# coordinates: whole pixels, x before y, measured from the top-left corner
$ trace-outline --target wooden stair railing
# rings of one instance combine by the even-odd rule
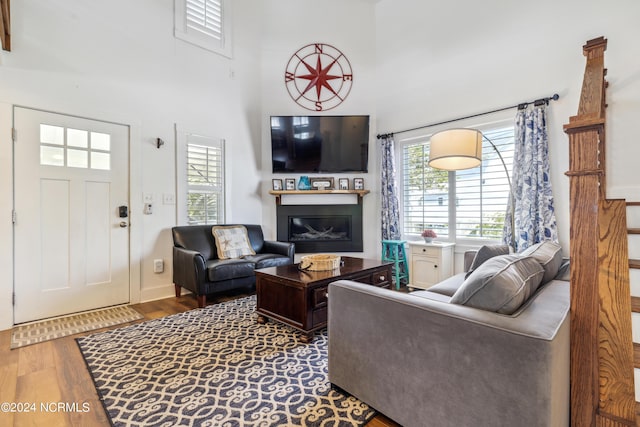
[[[10,13],[10,0],[0,0],[0,44],[3,50],[10,51],[11,49],[11,36]]]
[[[640,343],[633,342],[634,360],[634,368],[640,369]],[[631,311],[634,313],[640,313],[640,298],[632,295],[631,298]],[[640,269],[640,259],[629,259],[629,265],[630,269]],[[640,228],[631,228],[627,230],[629,235],[635,235],[640,234]],[[640,402],[636,401],[636,419],[640,419]],[[626,205],[629,207],[640,206],[640,202],[631,202],[627,201]]]
[[[602,37],[588,41],[582,49],[587,59],[578,113],[563,127],[569,136],[569,151],[570,205],[571,310],[571,425],[577,427],[600,426],[636,426],[634,386],[633,380],[634,352],[631,329],[631,300],[629,284],[629,269],[632,263],[628,256],[628,229],[626,223],[626,203],[622,200],[606,200],[605,147],[605,91],[607,84],[605,80],[604,57],[607,41]]]

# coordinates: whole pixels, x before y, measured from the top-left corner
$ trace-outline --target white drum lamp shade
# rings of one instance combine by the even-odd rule
[[[477,167],[481,164],[482,158],[482,133],[474,129],[450,129],[435,133],[430,137],[429,158],[428,165],[433,168],[452,171],[468,169]]]

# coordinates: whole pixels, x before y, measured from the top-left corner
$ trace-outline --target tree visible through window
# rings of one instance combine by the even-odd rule
[[[449,210],[448,206],[449,194],[449,183],[448,172],[427,167],[429,152],[429,141],[403,146],[403,170],[404,220],[404,234],[419,234],[426,228],[434,229],[439,236],[445,236],[449,234]]]
[[[405,235],[416,234],[427,228],[434,229],[439,237],[461,239],[501,239],[509,193],[509,186],[504,167],[498,155],[489,142],[483,139],[483,158],[481,166],[476,168],[452,172],[430,168],[427,164],[429,157],[429,139],[402,144],[402,167],[403,231]],[[514,131],[512,126],[483,130],[483,134],[494,143],[504,159],[510,175],[514,151]]]
[[[217,224],[224,221],[224,160],[223,143],[220,141],[211,145],[187,143],[187,207],[189,224]]]

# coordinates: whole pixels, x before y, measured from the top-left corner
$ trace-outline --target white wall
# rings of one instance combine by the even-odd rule
[[[604,58],[609,69],[608,174],[610,195],[637,200],[640,183],[634,168],[640,145],[635,143],[634,125],[640,112],[640,26],[635,23],[640,7],[634,0],[620,0],[611,5],[595,0],[541,1],[534,8],[493,0],[478,3],[469,1],[464,5],[414,0],[357,0],[239,0],[234,2],[234,59],[227,59],[173,38],[173,1],[25,0],[12,4],[12,52],[0,52],[0,205],[0,329],[11,327],[12,262],[10,116],[12,103],[132,125],[132,246],[140,257],[138,297],[143,300],[171,294],[171,268],[160,274],[152,274],[152,259],[162,258],[170,268],[171,252],[170,228],[175,222],[174,206],[160,204],[162,194],[175,192],[174,122],[227,140],[227,221],[264,223],[266,237],[275,238],[275,199],[268,194],[271,184],[268,119],[271,114],[311,114],[293,102],[286,91],[283,75],[287,61],[296,50],[308,43],[321,42],[334,45],[348,56],[354,72],[354,84],[347,100],[326,114],[371,114],[370,173],[361,175],[372,193],[365,197],[365,256],[379,257],[379,148],[374,134],[408,128],[560,93],[561,99],[551,105],[549,118],[553,180],[561,241],[568,248],[568,146],[561,126],[576,112],[584,65],[581,47],[587,39],[603,35],[610,41]],[[141,215],[142,193],[153,193],[156,199],[154,215]],[[153,144],[158,136],[167,142],[159,151]]]
[[[376,8],[377,40],[377,104],[378,128],[382,132],[406,129],[516,104],[558,93],[561,99],[550,104],[548,120],[552,180],[560,240],[567,256],[569,252],[569,180],[564,174],[568,169],[568,138],[562,128],[577,111],[586,60],[582,54],[582,46],[587,40],[602,36],[608,39],[605,61],[609,86],[607,93],[607,197],[640,201],[640,175],[637,168],[640,155],[637,127],[640,110],[640,28],[636,19],[640,16],[640,3],[634,0],[607,2],[592,0],[544,0],[529,4],[491,0],[480,2],[423,2],[416,0],[382,0]],[[640,255],[640,236],[630,236],[630,256],[637,259]],[[640,296],[640,275],[631,271],[631,295]],[[640,342],[640,315],[633,313],[634,342]],[[629,226],[638,226],[639,211],[631,207]],[[502,114],[478,118],[479,122],[506,117]],[[640,381],[636,381],[636,397],[640,400]],[[636,379],[640,378],[640,370],[636,370]]]
[[[233,60],[195,47],[173,37],[173,0],[102,1],[96,0],[25,0],[12,5],[12,52],[0,52],[0,142],[4,148],[0,156],[0,330],[12,327],[11,295],[13,288],[11,210],[12,206],[11,109],[12,104],[128,124],[132,130],[131,168],[132,260],[132,302],[171,296],[171,228],[176,222],[175,206],[162,204],[162,194],[175,192],[175,145],[174,124],[226,140],[227,166],[227,222],[263,223],[266,238],[275,238],[275,199],[267,193],[271,184],[268,119],[271,114],[309,114],[290,99],[284,84],[284,69],[291,55],[305,44],[320,42],[335,45],[348,56],[354,71],[354,84],[348,99],[330,114],[370,114],[372,118],[371,134],[375,136],[374,77],[374,6],[365,0],[315,2],[311,0],[238,0],[233,5]],[[372,249],[367,255],[377,257],[378,234],[377,157],[375,138],[371,139],[370,174],[361,174],[372,193],[364,199],[365,229],[374,231],[365,236],[365,246]],[[142,215],[142,196],[148,193],[154,196],[154,214]],[[153,274],[153,259],[165,259],[165,273]],[[158,136],[166,142],[160,150],[153,145]]]
[[[162,204],[163,193],[175,193],[174,123],[193,126],[192,130],[227,139],[227,221],[259,223],[262,219],[262,203],[259,183],[261,179],[261,135],[259,77],[260,2],[235,2],[233,13],[235,26],[234,59],[228,59],[173,38],[173,0],[102,1],[96,0],[26,0],[12,3],[12,52],[0,52],[0,172],[0,330],[12,326],[11,292],[13,288],[11,211],[12,205],[10,118],[12,104],[128,124],[132,127],[131,190],[133,284],[132,300],[146,300],[172,295],[170,229],[176,222],[175,206]],[[154,194],[154,214],[142,215],[142,193]],[[157,258],[165,259],[165,273],[154,275],[152,261]],[[167,143],[160,150],[155,147],[154,142],[159,136]]]
[[[312,115],[316,114],[339,115],[371,115],[369,155],[369,172],[365,174],[325,174],[309,176],[334,176],[336,184],[339,177],[361,177],[365,179],[365,188],[372,192],[363,199],[364,223],[364,252],[351,255],[375,258],[380,257],[379,168],[379,147],[375,139],[376,129],[375,93],[376,89],[374,38],[374,9],[370,2],[363,0],[325,0],[321,1],[303,0],[264,0],[263,31],[261,39],[261,73],[262,137],[263,141],[262,158],[263,179],[262,183],[263,211],[264,232],[274,239],[276,235],[276,211],[275,198],[267,193],[271,188],[271,178],[299,178],[298,174],[271,174],[271,162],[269,116],[274,115]],[[285,68],[290,58],[297,50],[310,43],[324,43],[336,47],[347,57],[351,65],[354,77],[351,91],[345,101],[335,108],[322,113],[307,110],[297,105],[288,94],[284,81]]]
[[[577,111],[585,62],[581,46],[590,39],[605,35],[609,42],[604,64],[609,68],[607,169],[609,194],[639,201],[640,178],[636,165],[640,152],[635,125],[640,114],[640,29],[636,22],[640,12],[640,3],[632,0],[621,0],[611,4],[595,0],[541,1],[531,5],[493,0],[478,2],[423,2],[415,0],[383,0],[376,6],[377,104],[378,127],[381,132],[400,130],[491,110],[559,93],[561,100],[551,103],[548,118],[552,180],[560,239],[567,255],[569,246],[569,196],[568,179],[564,174],[568,168],[568,139],[562,127]],[[477,118],[476,124],[506,116],[502,114]],[[515,117],[515,109],[506,114]]]

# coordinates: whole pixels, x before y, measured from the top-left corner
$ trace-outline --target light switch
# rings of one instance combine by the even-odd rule
[[[163,204],[168,205],[174,205],[175,203],[175,195],[172,193],[164,193],[163,196]]]

